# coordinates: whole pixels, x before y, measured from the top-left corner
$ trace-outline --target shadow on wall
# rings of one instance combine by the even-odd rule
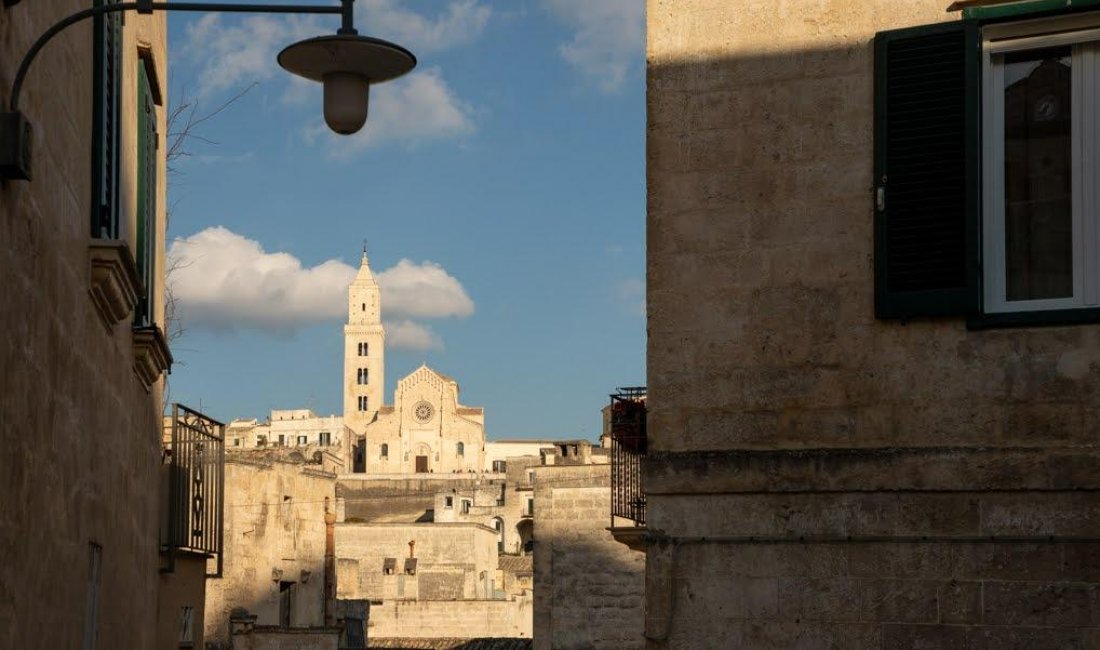
[[[231,557],[227,556],[224,577],[207,579],[206,639],[205,650],[230,650],[230,619],[233,614],[242,610],[256,617],[255,624],[262,627],[278,626],[299,628],[306,627],[322,627],[324,623],[324,559],[316,562],[296,564],[294,570],[270,568],[266,574],[249,577],[254,573],[250,569],[234,574]],[[256,596],[261,590],[267,593],[266,597]],[[212,600],[210,593],[220,591]]]
[[[610,510],[610,487],[605,498],[600,500],[599,517],[575,518],[579,512],[574,504],[593,489],[585,487],[583,493],[573,496],[567,488],[560,499],[563,510],[557,518],[546,508],[542,513],[548,517],[540,522],[536,516],[533,559],[534,571],[533,596],[533,649],[548,650],[639,650],[644,647],[644,616],[645,554],[614,540],[607,528]]]
[[[530,650],[532,646],[532,639],[503,638],[456,639],[439,638],[441,639],[368,639],[368,650]]]

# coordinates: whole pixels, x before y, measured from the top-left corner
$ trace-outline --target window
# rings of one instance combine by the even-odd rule
[[[358,396],[358,411],[363,412],[368,410],[368,396]]]
[[[533,516],[534,514],[534,498],[527,498],[527,509],[526,514]]]
[[[1013,23],[980,24],[969,20],[884,32],[876,36],[875,215],[875,304],[878,317],[969,316],[977,323],[1100,320],[1100,120],[1100,11]]]
[[[383,575],[392,575],[395,573],[396,563],[396,558],[384,558],[383,571]]]
[[[119,226],[118,178],[119,160],[119,126],[118,119],[121,82],[119,71],[121,60],[121,12],[95,16],[93,23],[94,40],[93,47],[93,113],[94,135],[92,145],[92,189],[93,193],[90,235],[94,238],[116,239],[120,237]],[[116,3],[120,0],[95,0],[94,6]]]
[[[381,458],[388,458],[389,452],[388,444],[384,443],[381,445],[380,454]]]
[[[464,514],[469,514],[471,505],[471,500],[462,500],[462,505],[461,512]]]
[[[500,460],[496,460],[492,462],[492,471],[495,473],[504,473],[506,470],[506,461]]]
[[[462,457],[464,456],[464,442],[457,442],[456,447],[456,452],[457,456]]]
[[[1097,194],[1100,145],[1099,95],[1100,81],[1100,32],[1089,30],[1037,37],[1011,38],[986,42],[983,63],[987,81],[984,91],[983,133],[987,133],[987,154],[983,161],[983,271],[984,307],[986,312],[1036,311],[1100,306],[1100,241],[1096,241],[1100,220]]]
[[[368,348],[368,343],[362,342],[358,344],[358,356],[368,356],[369,346]]]
[[[86,600],[84,616],[84,625],[83,650],[93,650],[96,646],[98,615],[98,609],[101,581],[102,546],[95,543],[89,543],[89,567],[86,591]]]
[[[368,369],[364,368],[359,368],[357,378],[357,383],[361,385],[368,383]]]
[[[277,443],[280,447],[285,445],[285,435],[283,434],[279,434],[278,437],[278,441]]]
[[[157,159],[158,139],[156,107],[151,82],[144,59],[139,59],[138,64],[137,200],[135,260],[139,277],[143,287],[135,313],[134,324],[139,327],[153,326],[155,300],[156,268]]]
[[[308,443],[308,437],[304,435],[299,435],[297,438],[297,444],[301,446],[302,445],[307,445]]]
[[[331,432],[320,432],[319,437],[319,444],[322,446],[327,446],[331,445]]]
[[[182,606],[180,612],[178,632],[178,647],[185,648],[190,648],[194,646],[193,633],[193,624],[194,614],[192,606]]]
[[[454,508],[453,507],[453,497],[451,496],[446,496],[444,499],[444,507],[448,509]]]
[[[262,435],[258,436],[257,437],[257,446],[259,447],[263,447],[267,445],[267,437]]]

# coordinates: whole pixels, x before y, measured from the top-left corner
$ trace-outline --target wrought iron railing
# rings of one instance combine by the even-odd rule
[[[646,387],[619,388],[617,393],[611,395],[610,422],[612,472],[611,476],[612,498],[612,525],[616,517],[633,521],[636,526],[644,526],[646,519],[646,498],[642,484],[642,466],[647,450],[646,425]]]
[[[168,483],[165,536],[162,542],[170,554],[179,551],[207,554],[216,558],[216,571],[211,575],[220,576],[222,569],[224,490],[224,424],[179,404],[173,404],[170,440],[166,444],[167,474]]]

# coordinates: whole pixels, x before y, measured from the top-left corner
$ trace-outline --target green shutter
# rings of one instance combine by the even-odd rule
[[[976,313],[980,303],[980,75],[980,38],[976,22],[960,21],[878,33],[875,40],[875,312],[878,318],[961,316]]]
[[[139,307],[135,316],[135,325],[144,326],[153,324],[152,309],[154,304],[156,235],[157,137],[156,108],[144,61],[138,60],[137,168],[136,263],[144,288]]]
[[[93,86],[92,201],[92,211],[90,223],[90,233],[92,238],[119,238],[118,200],[119,134],[118,123],[120,80],[119,68],[121,57],[121,13],[112,13],[95,17],[93,28]],[[95,0],[95,5],[115,4],[118,0]]]

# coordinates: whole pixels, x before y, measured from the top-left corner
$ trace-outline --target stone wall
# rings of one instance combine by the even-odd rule
[[[391,601],[371,605],[368,638],[403,638],[407,639],[440,638],[531,637],[531,602],[529,598],[518,597],[512,600],[443,601]]]
[[[610,469],[608,465],[548,466],[535,469],[534,644],[538,650],[624,650],[643,647],[642,626],[645,555],[615,541],[608,530],[610,507]]]
[[[369,524],[341,523],[336,525],[337,597],[341,599],[377,599],[466,600],[490,598],[494,591],[494,583],[497,570],[496,533],[493,529],[473,523],[431,524]],[[411,549],[417,560],[415,574],[405,574],[405,562]],[[394,559],[393,574],[384,573],[386,558]]]
[[[453,491],[472,493],[477,490],[498,488],[502,483],[503,476],[498,474],[487,475],[475,474],[406,475],[375,477],[366,479],[345,475],[341,476],[337,486],[337,493],[345,504],[345,515],[348,519],[365,522],[403,522],[430,521],[437,494]]]
[[[19,108],[34,126],[32,180],[0,182],[0,410],[0,550],[6,560],[0,568],[0,648],[80,648],[87,631],[99,640],[99,647],[153,648],[157,615],[161,382],[147,390],[134,371],[134,350],[129,318],[106,328],[90,299],[89,242],[91,205],[92,29],[90,21],[70,27],[47,44],[30,67]],[[122,161],[119,175],[123,224],[134,219],[136,81],[139,41],[152,52],[163,90],[167,91],[164,14],[128,17],[122,45]],[[0,6],[0,85],[6,98],[17,67],[33,41],[60,18],[89,6],[88,1],[58,0]],[[155,194],[159,205],[157,260],[162,263],[164,183]],[[99,581],[92,586],[92,547],[99,549]],[[153,308],[158,323],[164,324],[160,303]],[[94,619],[90,600],[93,593],[98,604]],[[164,110],[157,115],[163,128]]]
[[[244,634],[234,635],[233,640],[233,650],[338,650],[339,646],[340,633],[339,629],[324,628],[320,629],[306,629],[253,629]]]
[[[257,625],[278,625],[282,591],[290,590],[290,625],[295,626],[318,626],[324,624],[323,607],[326,497],[331,510],[335,511],[335,475],[320,471],[308,464],[291,460],[294,450],[252,450],[227,453],[225,479],[224,575],[207,581],[206,638],[212,641],[225,641],[228,635],[229,615],[234,608],[243,607],[257,617]]]
[[[725,3],[706,0],[649,0],[647,54],[648,304],[649,461],[644,483],[649,499],[647,581],[647,630],[651,647],[854,648],[1085,648],[1096,641],[1099,543],[1097,445],[1100,333],[1095,325],[970,331],[961,319],[878,322],[873,311],[872,101],[874,36],[877,31],[953,19],[942,0],[780,0],[764,3]]]

